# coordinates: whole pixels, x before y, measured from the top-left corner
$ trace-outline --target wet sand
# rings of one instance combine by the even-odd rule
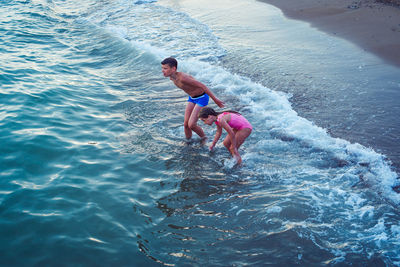
[[[347,0],[334,0],[330,1],[316,0],[258,0],[278,7],[288,17],[309,22],[312,26],[330,34],[349,40],[363,49],[378,56],[388,63],[400,67],[400,0],[380,0],[379,2],[374,0],[361,0],[357,1]]]

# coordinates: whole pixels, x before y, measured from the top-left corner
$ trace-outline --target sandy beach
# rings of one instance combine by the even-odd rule
[[[359,46],[363,49],[376,55],[391,64],[400,67],[400,0],[384,0],[380,1],[370,0],[360,0],[358,1],[346,0],[324,1],[320,0],[259,0],[277,7],[288,17],[309,22],[314,27],[328,33],[348,40]]]

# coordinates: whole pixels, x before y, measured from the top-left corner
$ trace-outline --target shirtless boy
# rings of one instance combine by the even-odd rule
[[[208,105],[209,97],[220,107],[224,107],[224,103],[220,100],[211,92],[209,88],[202,83],[198,81],[191,76],[185,73],[177,71],[177,59],[169,57],[165,59],[161,62],[163,75],[170,78],[171,82],[172,80],[176,86],[181,89],[189,95],[188,101],[185,112],[184,121],[184,129],[187,140],[192,137],[192,131],[199,135],[202,140],[206,138],[204,133],[201,127],[197,125],[198,115],[202,107]]]

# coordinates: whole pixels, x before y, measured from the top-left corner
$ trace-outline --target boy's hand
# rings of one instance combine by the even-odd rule
[[[224,102],[218,99],[216,99],[215,103],[221,108],[225,107],[224,106]]]

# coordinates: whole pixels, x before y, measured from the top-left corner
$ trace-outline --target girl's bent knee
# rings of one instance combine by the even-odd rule
[[[223,141],[223,144],[229,151],[230,147],[230,143],[224,142]]]

